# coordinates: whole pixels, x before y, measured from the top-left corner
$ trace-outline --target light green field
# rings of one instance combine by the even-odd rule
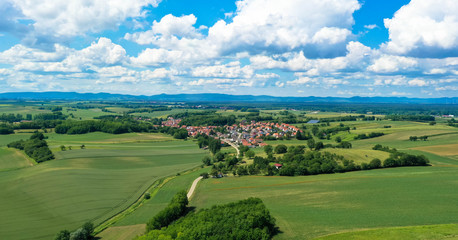
[[[112,135],[113,139],[108,138],[102,134],[96,134],[95,143],[85,142],[87,149],[78,149],[55,152],[56,160],[49,161],[32,167],[0,172],[0,187],[2,194],[0,201],[0,211],[3,215],[0,219],[0,239],[50,239],[60,230],[65,229],[74,230],[86,221],[92,221],[97,224],[111,217],[132,204],[156,180],[200,165],[202,158],[206,153],[198,148],[192,141],[160,141],[133,143],[131,135]],[[72,142],[78,142],[80,137],[89,135],[60,135],[48,134],[50,143],[56,145]],[[107,142],[102,144],[96,143],[102,140]],[[118,139],[128,139],[123,143]]]
[[[0,148],[0,171],[10,170],[13,169],[26,167],[31,166],[33,166],[34,163],[25,154],[20,151],[15,149],[5,148]]]
[[[16,134],[4,135],[0,135],[0,147],[6,147],[8,143],[10,143],[14,141],[19,141],[17,140],[25,139],[23,140],[29,139],[32,134],[30,133],[14,133]]]
[[[368,163],[372,160],[376,158],[377,158],[383,161],[384,160],[389,157],[389,153],[381,151],[362,149],[349,149],[333,148],[330,148],[323,150],[328,152],[337,154],[345,157],[345,159],[352,160],[356,163],[359,164],[364,163]]]
[[[72,118],[70,117],[69,119],[79,120],[81,117],[81,120],[89,120],[95,118],[93,117],[97,117],[107,115],[113,115],[116,113],[104,112],[99,108],[87,109],[76,109],[76,111],[68,111],[68,109],[64,108],[63,113],[63,114],[67,115],[74,114],[72,115],[76,118]]]
[[[337,234],[324,237],[317,239],[324,240],[331,240],[348,239],[361,240],[365,239],[380,240],[390,239],[397,240],[412,240],[423,239],[436,240],[447,239],[454,240],[458,239],[458,224],[443,224],[439,225],[431,225],[419,226],[405,227],[387,228],[363,231],[352,232],[346,233]]]
[[[115,240],[131,240],[138,236],[145,234],[146,224],[138,224],[136,225],[111,227],[107,229],[98,235],[96,236],[100,238],[100,239]]]
[[[0,107],[0,114],[4,114],[2,113],[8,114],[12,114],[10,113],[17,114],[21,114],[25,117],[26,114],[30,114],[35,115],[41,113],[48,113],[52,112],[50,110],[38,109],[39,105],[33,106],[30,105],[26,106],[19,104],[1,104]]]

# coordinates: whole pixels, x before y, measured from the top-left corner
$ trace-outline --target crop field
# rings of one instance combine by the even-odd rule
[[[458,197],[458,167],[410,167],[353,172],[341,174],[295,177],[238,177],[218,179],[209,179],[202,182],[190,204],[200,208],[247,198],[251,196],[261,198],[276,219],[281,232],[275,239],[312,239],[317,237],[345,231],[354,231],[373,228],[420,225],[457,223],[458,209],[456,205]]]
[[[74,120],[89,120],[95,118],[93,117],[98,117],[106,115],[113,115],[116,113],[104,112],[99,108],[85,109],[77,109],[69,111],[69,109],[65,109],[65,107],[63,113],[66,114],[73,114],[74,118]]]
[[[48,113],[52,112],[49,110],[41,109],[40,110],[38,105],[34,106],[29,105],[13,104],[0,104],[0,113],[11,114],[11,113],[16,114],[20,114],[24,115],[29,114],[33,114],[33,115],[41,113]]]
[[[30,160],[25,154],[18,150],[14,149],[4,148],[0,148],[0,171],[4,171],[13,169],[26,167],[29,166],[33,166],[33,160]]]
[[[430,225],[418,226],[404,227],[386,228],[362,231],[351,232],[332,235],[319,238],[317,239],[322,240],[327,240],[350,239],[367,239],[376,240],[393,239],[406,240],[429,239],[447,239],[454,240],[458,239],[458,224],[440,224],[438,225]]]
[[[49,143],[56,156],[56,160],[48,161],[32,167],[0,172],[0,186],[2,193],[0,200],[0,209],[2,213],[0,235],[0,239],[50,239],[60,230],[65,229],[74,230],[86,221],[93,221],[96,225],[131,205],[157,179],[173,175],[186,169],[190,169],[200,165],[202,157],[207,153],[197,148],[195,143],[191,141],[164,140],[164,134],[151,134],[142,142],[133,142],[139,136],[132,134],[113,135],[98,133],[83,135],[68,135],[46,134],[49,138]],[[77,145],[82,143],[86,145],[86,149],[75,148],[65,151],[57,150],[59,145],[66,145],[71,143]]]

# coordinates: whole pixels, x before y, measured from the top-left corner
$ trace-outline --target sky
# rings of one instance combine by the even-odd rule
[[[436,98],[441,97],[458,97],[458,0],[281,0],[192,0],[1,0],[0,5],[0,92],[51,91],[76,92],[101,92],[143,95],[190,93],[215,93],[284,96],[331,96],[338,97],[367,96]]]

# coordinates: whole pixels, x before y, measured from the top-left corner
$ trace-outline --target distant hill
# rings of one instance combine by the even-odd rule
[[[284,102],[293,102],[298,103],[303,102],[312,103],[310,102],[333,103],[389,103],[422,104],[458,104],[458,97],[448,98],[418,98],[396,97],[352,97],[348,98],[338,97],[316,97],[312,96],[306,97],[279,97],[263,95],[256,96],[250,95],[234,95],[211,93],[187,94],[163,94],[147,96],[142,95],[138,96],[134,95],[115,94],[105,93],[87,93],[65,92],[10,92],[8,93],[0,93],[0,99],[19,100],[101,100],[148,101],[171,102],[275,102],[279,103]]]

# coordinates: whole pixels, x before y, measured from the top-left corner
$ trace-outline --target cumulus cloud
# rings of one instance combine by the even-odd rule
[[[411,80],[407,83],[411,86],[420,86],[420,87],[428,85],[428,83],[424,80],[418,79],[415,79]]]
[[[134,0],[126,1],[116,0],[112,1],[98,0],[85,1],[81,0],[6,0],[6,2],[11,4],[17,13],[15,18],[26,22],[26,26],[31,26],[25,40],[26,43],[32,45],[40,44],[40,42],[65,40],[71,37],[98,32],[108,29],[115,29],[128,18],[134,18],[143,16],[145,14],[143,9],[147,6],[157,6],[160,0]],[[31,22],[30,25],[27,22]]]
[[[225,65],[203,66],[196,67],[191,71],[192,76],[197,77],[208,77],[229,78],[249,78],[253,76],[254,72],[252,68],[248,64],[248,66],[241,67],[240,62],[236,61],[237,62],[232,62]]]
[[[133,40],[140,44],[154,44],[159,42],[157,41],[165,41],[169,40],[174,37],[179,38],[198,38],[203,37],[193,25],[196,23],[197,19],[193,14],[187,15],[180,17],[176,17],[170,14],[168,14],[162,18],[159,22],[154,21],[152,25],[152,29],[144,32],[139,32],[132,34],[127,33],[124,38],[128,40]]]
[[[367,68],[370,72],[371,71],[378,73],[390,73],[397,72],[403,70],[407,70],[417,66],[418,63],[416,59],[405,57],[388,55],[384,55],[377,59],[376,59],[374,63]]]
[[[360,6],[357,0],[336,1],[332,0],[312,0],[308,1],[294,0],[283,2],[272,0],[241,0],[236,2],[237,8],[235,15],[229,23],[224,20],[220,20],[208,29],[208,36],[203,38],[193,26],[196,18],[192,15],[177,17],[168,15],[159,22],[154,22],[151,30],[139,33],[127,34],[125,38],[141,44],[155,44],[163,48],[183,51],[198,48],[198,51],[204,51],[210,56],[230,55],[240,52],[249,52],[253,53],[266,52],[280,52],[294,50],[303,50],[306,55],[312,57],[323,56],[330,57],[345,53],[345,45],[351,37],[351,27],[354,21],[352,15]],[[179,25],[184,32],[173,30]]]
[[[22,45],[16,45],[0,54],[0,63],[5,63],[14,65],[15,70],[46,72],[81,72],[96,67],[101,67],[119,64],[122,64],[126,59],[126,52],[124,48],[119,45],[113,43],[110,39],[104,38],[99,38],[98,42],[94,42],[89,46],[79,51],[57,44],[55,46],[56,51],[53,52],[49,52],[38,49],[26,47]]]
[[[412,0],[409,4],[405,5],[394,14],[393,18],[384,20],[385,26],[389,31],[389,37],[390,41],[384,46],[389,52],[397,54],[406,54],[411,56],[424,57],[458,56],[458,1],[454,0],[438,0],[434,1],[426,0]]]

